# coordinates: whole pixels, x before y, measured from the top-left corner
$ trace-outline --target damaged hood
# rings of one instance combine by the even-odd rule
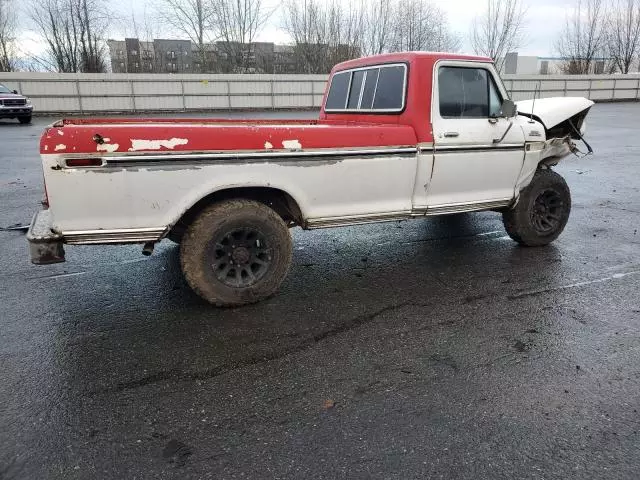
[[[550,129],[580,113],[590,108],[594,105],[593,101],[580,97],[554,97],[534,100],[528,100],[516,102],[517,110],[519,114],[529,116],[533,115],[544,125],[546,129]]]

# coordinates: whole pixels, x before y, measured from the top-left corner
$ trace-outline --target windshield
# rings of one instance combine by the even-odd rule
[[[14,92],[5,86],[1,84],[0,85],[0,93],[12,93]]]

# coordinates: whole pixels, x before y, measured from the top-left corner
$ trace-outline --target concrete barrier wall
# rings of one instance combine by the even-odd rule
[[[327,76],[309,75],[159,75],[137,74],[75,74],[19,73],[0,73],[0,82],[30,97],[37,113],[82,113],[109,112],[182,111],[252,109],[311,109],[319,107],[324,92]],[[539,91],[539,98],[555,96],[583,96],[598,101],[640,100],[640,75],[631,75],[556,76],[506,75],[504,81],[514,100],[533,98],[534,92]]]
[[[535,92],[538,91],[538,98],[542,98],[562,96],[585,97],[595,101],[636,101],[640,99],[640,75],[636,74],[629,75],[506,75],[502,78],[514,101],[533,98]]]

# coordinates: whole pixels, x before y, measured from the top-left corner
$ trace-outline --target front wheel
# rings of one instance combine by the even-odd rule
[[[18,117],[19,122],[22,124],[30,124],[32,120],[32,116],[30,115],[28,116],[24,116]]]
[[[549,169],[542,169],[537,171],[530,184],[521,191],[519,200],[515,207],[503,213],[503,222],[508,235],[514,240],[522,245],[531,247],[547,245],[557,239],[564,229],[569,219],[571,208],[571,198],[569,188],[562,176]]]
[[[181,267],[187,282],[196,293],[209,302],[217,306],[232,307],[258,302],[274,294],[286,276],[292,260],[292,242],[288,227],[279,215],[266,205],[250,200],[236,199],[217,203],[206,208],[185,231],[180,246]]]

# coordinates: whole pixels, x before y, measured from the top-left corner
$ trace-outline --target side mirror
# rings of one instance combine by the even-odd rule
[[[17,95],[18,93],[18,91],[17,90],[13,90],[13,93]]]
[[[502,116],[503,116],[507,118],[515,117],[517,113],[517,109],[515,104],[512,100],[508,99],[507,99],[503,101],[503,103],[501,109]]]

